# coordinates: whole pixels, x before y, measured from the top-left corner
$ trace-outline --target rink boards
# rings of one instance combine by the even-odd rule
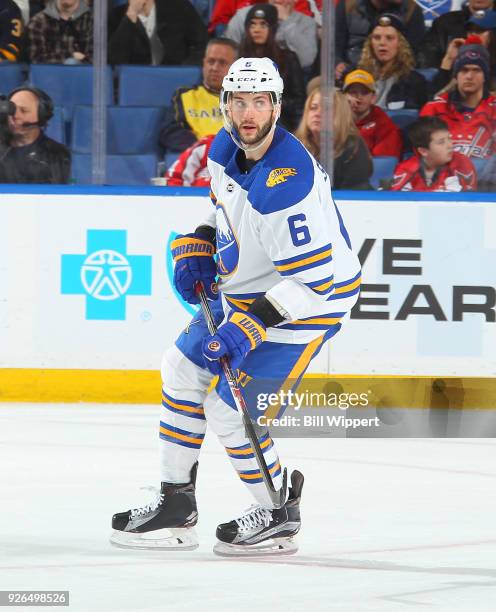
[[[159,370],[162,352],[188,323],[194,309],[180,300],[171,283],[172,265],[168,247],[175,234],[189,232],[201,222],[211,206],[206,190],[155,188],[140,190],[112,188],[57,188],[50,192],[4,192],[0,206],[0,400],[21,400],[146,402],[159,398],[160,384]],[[495,318],[496,208],[491,195],[475,194],[441,196],[437,194],[395,196],[391,194],[343,192],[336,199],[364,268],[361,299],[344,328],[310,366],[310,377],[397,377],[399,385],[413,379],[431,381],[437,377],[454,380],[472,380],[471,385],[485,390],[496,378],[496,333]]]

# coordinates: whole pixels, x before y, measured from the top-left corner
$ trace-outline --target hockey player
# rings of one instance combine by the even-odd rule
[[[358,298],[361,272],[340,213],[332,199],[328,175],[295,137],[276,125],[281,109],[283,82],[274,63],[267,58],[241,58],[233,64],[223,82],[221,105],[225,126],[216,137],[210,150],[208,164],[211,177],[212,213],[193,233],[178,237],[171,245],[175,264],[174,282],[182,297],[190,303],[199,302],[194,288],[200,280],[213,304],[219,326],[217,334],[210,336],[202,316],[196,316],[171,349],[166,352],[163,363],[163,407],[160,426],[162,487],[155,501],[147,506],[114,515],[112,542],[117,545],[146,548],[194,548],[197,544],[192,527],[197,521],[195,483],[199,453],[208,423],[226,449],[230,461],[257,501],[238,519],[217,526],[217,554],[229,555],[295,552],[296,546],[292,539],[301,527],[299,505],[304,476],[295,469],[286,503],[279,509],[274,509],[221,369],[220,357],[226,356],[238,372],[249,407],[256,393],[294,387],[324,343],[338,332],[344,318]],[[276,489],[282,488],[282,469],[270,432],[264,430],[258,439]],[[213,376],[220,374],[216,389],[206,394]],[[267,416],[276,418],[285,410],[282,405]]]

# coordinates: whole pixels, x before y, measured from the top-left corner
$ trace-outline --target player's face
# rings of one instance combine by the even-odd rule
[[[258,143],[269,133],[273,123],[273,115],[274,109],[271,98],[269,93],[260,93],[233,93],[229,103],[229,110],[233,125],[237,132],[242,143],[248,145],[252,145]]]
[[[316,92],[311,100],[310,104],[308,108],[307,120],[307,124],[308,128],[313,135],[320,138],[321,122],[321,96],[320,92]]]
[[[379,62],[379,63],[383,64],[393,61],[398,52],[399,39],[397,30],[391,26],[377,26],[373,31],[371,37],[371,42],[373,53]]]
[[[233,48],[223,44],[210,44],[203,59],[203,78],[205,86],[214,91],[219,92],[221,88],[223,79],[235,59],[235,53]]]
[[[34,123],[38,122],[38,101],[35,95],[29,91],[19,91],[12,96],[11,100],[16,106],[16,111],[14,116],[8,116],[9,128],[12,134],[20,136],[28,133],[33,130],[33,126],[23,127],[23,124],[28,123]]]
[[[258,45],[262,45],[266,43],[268,38],[269,32],[269,26],[267,22],[263,19],[259,18],[255,18],[250,21],[248,31],[250,36],[254,43]]]
[[[463,95],[468,95],[480,92],[483,90],[484,82],[484,74],[481,68],[477,65],[467,64],[461,68],[457,75],[456,79],[459,92]]]
[[[423,149],[425,153],[425,161],[428,167],[432,168],[436,168],[450,162],[453,157],[453,146],[451,136],[448,130],[439,130],[432,133],[429,149]]]
[[[368,114],[375,100],[375,93],[370,90],[365,86],[359,83],[353,83],[346,89],[345,94],[355,119],[360,119]]]

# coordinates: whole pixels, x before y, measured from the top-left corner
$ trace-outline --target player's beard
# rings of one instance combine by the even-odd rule
[[[266,123],[259,127],[254,135],[247,139],[242,138],[240,131],[240,125],[233,122],[233,126],[237,133],[241,142],[246,145],[255,145],[262,141],[265,138],[272,128],[273,123],[272,116]]]

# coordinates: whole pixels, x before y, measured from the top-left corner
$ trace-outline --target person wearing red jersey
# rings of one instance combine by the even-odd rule
[[[167,186],[183,186],[206,187],[210,186],[210,176],[207,166],[207,159],[209,150],[215,135],[210,135],[202,138],[196,142],[182,153],[179,157],[169,168],[164,175],[167,179]]]
[[[375,89],[375,81],[372,75],[364,70],[354,70],[345,76],[343,89],[352,111],[355,123],[367,145],[372,156],[392,156],[400,159],[403,141],[401,131],[384,111],[375,105],[376,98]]]
[[[488,52],[484,46],[475,42],[481,40],[476,36],[467,37],[466,44],[460,46],[457,57],[453,64],[454,89],[440,94],[432,101],[424,105],[419,116],[437,116],[444,120],[448,126],[453,142],[454,150],[474,159],[485,159],[490,157],[496,149],[494,137],[496,130],[496,96],[490,95],[488,85],[490,77],[490,61]]]
[[[395,170],[391,190],[396,191],[425,191],[448,192],[471,191],[476,189],[477,185],[476,171],[470,159],[461,153],[455,152],[447,124],[441,119],[437,117],[424,117],[411,124],[409,131],[409,136],[415,152],[412,157],[399,163]]]

